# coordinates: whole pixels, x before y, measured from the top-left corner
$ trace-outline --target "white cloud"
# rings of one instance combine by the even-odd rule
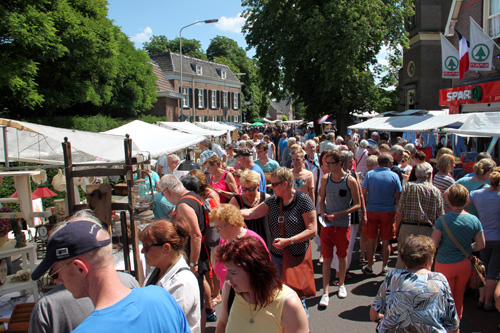
[[[216,24],[217,28],[222,31],[226,31],[236,33],[240,33],[243,25],[244,25],[245,21],[240,12],[236,17],[228,17],[222,16]]]
[[[143,43],[150,40],[149,39],[153,36],[153,34],[152,30],[149,26],[145,28],[143,32],[136,34],[129,39],[135,43]]]

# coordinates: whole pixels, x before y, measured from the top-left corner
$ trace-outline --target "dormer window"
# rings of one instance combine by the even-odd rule
[[[221,73],[221,78],[224,80],[228,79],[227,78],[227,72],[224,70],[222,70]]]
[[[196,74],[199,75],[203,75],[203,67],[200,65],[196,65]]]

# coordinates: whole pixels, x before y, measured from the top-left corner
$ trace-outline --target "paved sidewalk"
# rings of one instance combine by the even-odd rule
[[[339,299],[337,295],[338,287],[330,286],[330,302],[327,309],[320,309],[318,305],[322,294],[321,265],[318,261],[319,255],[317,245],[313,243],[313,251],[317,296],[306,301],[310,315],[309,322],[311,332],[340,332],[344,333],[351,332],[374,332],[377,325],[369,320],[369,309],[372,301],[385,277],[376,275],[370,276],[364,275],[361,271],[361,266],[358,262],[358,246],[356,246],[350,269],[352,280],[345,281],[348,294],[346,299]],[[478,294],[466,294],[464,301],[464,315],[460,329],[461,333],[486,333],[499,332],[500,314],[496,311],[488,313],[476,308]],[[373,266],[375,275],[379,273],[382,268],[379,252],[377,255],[377,261]],[[206,332],[215,332],[216,323],[207,323]],[[390,257],[389,264],[390,269],[395,267],[397,257],[394,255]],[[335,275],[332,271],[332,282]],[[215,310],[221,309],[219,304]]]

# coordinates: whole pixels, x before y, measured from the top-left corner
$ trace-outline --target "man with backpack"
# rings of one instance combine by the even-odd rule
[[[210,270],[209,263],[209,254],[207,249],[202,243],[202,238],[206,228],[205,211],[203,204],[203,199],[198,196],[195,192],[190,191],[185,188],[177,177],[173,175],[164,175],[159,182],[159,187],[161,192],[169,202],[177,206],[172,216],[177,216],[186,219],[190,227],[190,240],[185,250],[191,271],[197,276],[200,288],[201,309],[204,310],[204,289],[203,276]],[[207,320],[202,314],[201,327],[203,332]]]

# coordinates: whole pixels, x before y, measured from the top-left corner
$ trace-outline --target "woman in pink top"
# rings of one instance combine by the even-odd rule
[[[238,188],[234,176],[229,172],[221,167],[221,161],[218,155],[214,155],[207,159],[206,163],[207,167],[207,171],[211,174],[210,180],[210,184],[219,195],[220,197],[220,202],[223,203],[229,202],[233,195],[238,192]]]
[[[219,278],[222,289],[225,280],[226,270],[224,264],[215,260],[218,256],[218,251],[220,250],[220,246],[225,243],[244,236],[252,236],[257,238],[265,246],[267,251],[268,251],[265,241],[258,234],[251,230],[245,228],[245,223],[239,209],[232,205],[228,204],[222,204],[210,213],[210,223],[214,224],[217,231],[221,236],[219,246],[216,247],[212,253],[212,265],[216,274]]]

